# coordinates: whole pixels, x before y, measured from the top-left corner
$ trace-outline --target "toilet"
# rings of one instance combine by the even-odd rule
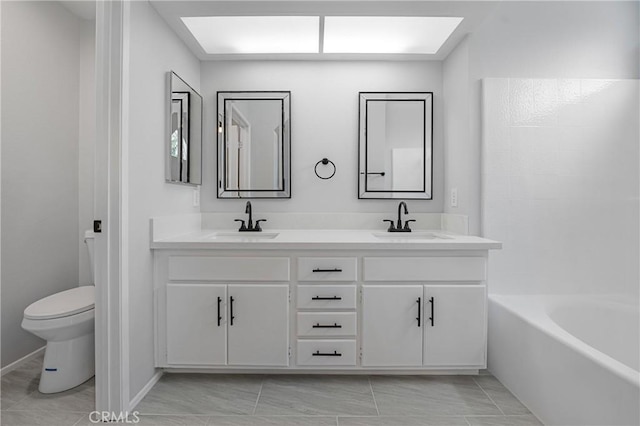
[[[94,376],[95,368],[94,324],[95,312],[94,284],[74,288],[54,294],[34,302],[25,309],[22,324],[22,328],[47,341],[39,388],[40,393],[53,393],[65,391],[81,384]],[[89,254],[92,277],[94,270],[94,233],[86,230],[84,238]]]

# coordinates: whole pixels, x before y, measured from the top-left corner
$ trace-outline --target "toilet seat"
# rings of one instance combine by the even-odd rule
[[[63,291],[44,298],[33,303],[26,308],[24,312],[24,319],[41,320],[61,318],[78,314],[93,309],[95,305],[95,287],[92,285],[78,287]]]

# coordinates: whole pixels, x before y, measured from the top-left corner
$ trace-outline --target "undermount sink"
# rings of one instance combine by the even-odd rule
[[[380,239],[397,241],[404,240],[410,241],[417,240],[449,239],[453,238],[448,236],[428,231],[413,231],[411,232],[376,232],[372,233],[373,236]]]
[[[216,232],[208,236],[207,235],[207,239],[224,240],[250,241],[263,240],[273,239],[280,234],[276,232],[242,232],[236,231],[234,232]]]

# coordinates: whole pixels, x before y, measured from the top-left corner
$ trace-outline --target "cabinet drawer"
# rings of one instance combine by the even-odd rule
[[[357,258],[352,257],[334,258],[315,257],[311,258],[298,258],[298,281],[357,281]]]
[[[297,332],[298,336],[356,336],[356,312],[340,312],[326,313],[304,312],[297,314]]]
[[[289,281],[289,258],[263,257],[222,257],[200,256],[171,256],[169,260],[168,273],[170,280],[205,280],[228,281]]]
[[[297,307],[303,309],[356,309],[356,286],[352,285],[336,285],[332,286],[318,285],[299,285],[297,289]]]
[[[376,257],[366,257],[364,261],[364,281],[484,281],[486,277],[486,259],[482,257],[401,257],[394,258]]]
[[[297,344],[297,365],[308,366],[356,366],[356,340],[299,340]]]

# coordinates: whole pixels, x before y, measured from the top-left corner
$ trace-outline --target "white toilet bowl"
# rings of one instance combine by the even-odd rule
[[[22,324],[22,328],[47,341],[42,371],[38,390],[43,393],[54,393],[64,391],[79,385],[94,376],[95,370],[95,345],[94,341],[95,297],[95,287],[91,285],[77,287],[48,296],[31,304],[25,309]],[[85,237],[90,253],[91,266],[93,272],[93,233],[87,232]]]

